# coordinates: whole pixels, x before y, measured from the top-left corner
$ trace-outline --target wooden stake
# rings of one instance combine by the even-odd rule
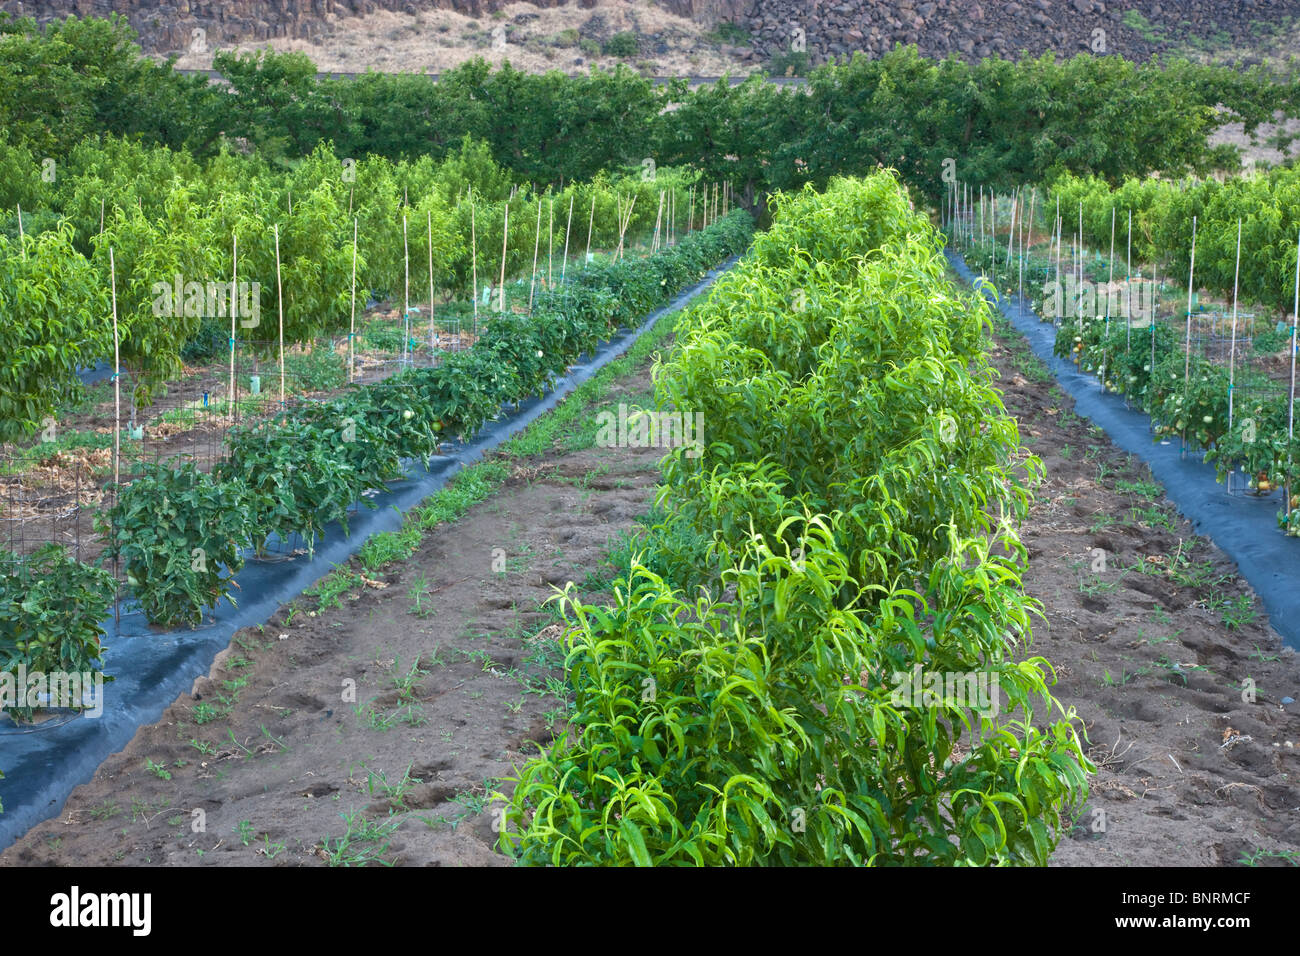
[[[1238,312],[1238,290],[1242,227],[1242,221],[1239,217],[1236,250],[1236,265],[1234,275],[1233,308],[1231,326],[1228,408],[1228,427],[1230,431],[1234,418],[1235,353]]]
[[[1128,226],[1126,272],[1126,312],[1127,318],[1126,347],[1131,352],[1132,306],[1132,291],[1131,287],[1132,265],[1131,259],[1132,233],[1132,213],[1131,208],[1128,212]]]
[[[236,345],[236,329],[237,265],[237,234],[232,234],[232,278],[230,312],[231,318],[229,348],[229,368],[228,413],[233,423],[235,418],[236,400],[236,384],[235,367]]]
[[[1298,236],[1297,247],[1297,261],[1295,285],[1295,296],[1293,306],[1293,316],[1291,348],[1290,391],[1290,406],[1288,426],[1288,439],[1294,439],[1294,416],[1296,369],[1297,335],[1297,325],[1300,325],[1300,236]],[[1286,505],[1289,506],[1289,497]]]
[[[475,212],[475,207],[470,196],[471,220],[472,260],[471,264],[472,272],[472,294],[474,334],[477,334],[478,301],[477,290],[477,258]],[[471,191],[467,188],[467,198]]]
[[[277,223],[274,227],[276,263],[278,316],[279,338],[280,390],[280,402],[282,409],[285,404],[285,381],[283,299],[280,250]]]
[[[567,272],[567,253],[569,245],[569,241],[574,199],[574,195],[571,194],[567,220],[566,221],[566,233],[563,256],[562,267],[562,283]]]
[[[114,346],[114,399],[115,409],[113,461],[114,465],[114,494],[116,494],[120,483],[120,426],[121,410],[120,406],[121,390],[120,380],[121,376],[119,334],[115,282],[115,258],[113,249],[110,245],[110,282]]]
[[[355,330],[356,296],[357,250],[358,226],[358,219],[354,216],[354,236],[352,262],[351,297],[351,305],[349,343],[349,383],[355,379]]]
[[[661,189],[659,197],[659,202],[651,251],[653,253],[658,251],[660,238],[660,234],[665,196]]]
[[[540,225],[542,204],[539,197],[537,207],[537,218],[535,230],[535,243],[533,263],[530,278],[530,291],[528,309],[528,313],[531,317],[535,288],[540,239]]]
[[[434,336],[433,323],[433,209],[425,209],[425,214],[428,218],[429,226],[429,349],[433,349],[438,338]]]
[[[403,216],[404,273],[404,294],[403,327],[404,338],[403,349],[403,365],[407,365],[410,340],[410,308],[409,304],[410,288],[409,260],[408,225],[406,212]],[[405,190],[404,192],[404,208],[405,206]]]
[[[629,204],[625,215],[620,217],[620,224],[619,241],[616,258],[621,260],[623,256],[624,244],[624,238],[626,230],[630,224],[635,203],[637,197],[633,195]]]
[[[1188,408],[1187,402],[1190,386],[1190,348],[1192,305],[1196,244],[1197,218],[1194,214],[1189,273],[1187,309],[1186,318],[1185,359],[1184,408]],[[1187,428],[1185,425],[1182,436],[1185,450]]]
[[[1103,336],[1102,363],[1101,368],[1101,379],[1103,390],[1106,390],[1106,346],[1110,327],[1111,313],[1111,288],[1113,280],[1114,262],[1115,208],[1112,204],[1112,223],[1108,272],[1107,295],[1105,318],[1105,330]]]
[[[505,309],[505,298],[504,279],[506,267],[507,246],[508,234],[508,224],[509,202],[507,201],[504,207],[503,226],[503,245],[501,261],[500,281],[500,285],[498,297],[499,305],[499,311],[504,313]]]

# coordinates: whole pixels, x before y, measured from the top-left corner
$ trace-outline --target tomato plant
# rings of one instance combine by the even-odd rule
[[[234,575],[244,564],[242,549],[250,543],[252,534],[246,485],[238,481],[224,482],[187,462],[179,465],[146,464],[142,474],[118,490],[115,505],[96,522],[106,545],[102,560],[120,559],[125,567],[127,582],[151,622],[162,625],[199,624],[204,607],[215,605],[223,596],[235,604],[228,591]]]
[[[28,674],[44,673],[84,674],[102,669],[104,626],[118,586],[110,572],[74,561],[60,545],[48,544],[24,557],[0,549],[0,672],[15,673],[21,665]],[[13,717],[31,720],[33,709],[22,702],[12,702],[5,708]]]

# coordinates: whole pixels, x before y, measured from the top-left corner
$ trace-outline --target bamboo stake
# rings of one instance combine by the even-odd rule
[[[623,258],[624,240],[626,230],[630,224],[635,203],[637,197],[633,195],[627,208],[626,215],[621,219],[618,249],[616,258],[620,260]]]
[[[574,195],[571,195],[568,213],[568,217],[566,221],[566,232],[562,265],[562,276],[561,281],[564,282],[567,269],[567,253],[569,245],[569,239],[574,199]]]
[[[658,252],[660,238],[660,234],[665,196],[661,189],[659,197],[659,202],[653,239],[651,253]]]
[[[508,200],[504,207],[503,230],[503,244],[500,275],[499,302],[499,311],[505,313],[505,291],[504,280],[506,265],[508,230],[508,221],[509,203]]]
[[[433,209],[425,209],[425,216],[428,216],[429,232],[429,349],[433,350],[437,341],[437,336],[434,332],[433,323]]]
[[[1291,327],[1291,342],[1290,396],[1288,419],[1288,457],[1294,444],[1294,416],[1296,373],[1297,327],[1300,323],[1300,235],[1297,236],[1297,259],[1293,308],[1293,321]],[[1284,506],[1288,515],[1288,532],[1295,533],[1295,529],[1290,524],[1292,486],[1291,481],[1292,467],[1287,467],[1287,482],[1284,492],[1285,497]],[[1289,458],[1288,465],[1292,463]]]
[[[21,203],[16,203],[17,215],[20,244],[20,251],[23,262],[27,259],[25,247],[25,235],[23,227],[21,208]]]
[[[1084,243],[1083,222],[1083,210],[1082,201],[1079,202],[1079,210],[1078,247],[1078,287],[1080,291],[1080,296],[1082,299],[1083,279]],[[1081,317],[1082,319],[1082,308],[1080,305],[1080,328],[1082,328]]]
[[[533,262],[530,277],[530,290],[528,308],[528,313],[531,317],[534,296],[540,240],[540,225],[542,204],[539,196],[537,207],[537,217],[535,229],[535,244]]]
[[[1109,264],[1107,288],[1106,292],[1107,296],[1102,354],[1101,379],[1103,390],[1106,390],[1107,347],[1111,318],[1111,288],[1113,280],[1114,262],[1115,217],[1116,209],[1112,204],[1112,226],[1111,230]]]
[[[1194,214],[1189,273],[1187,309],[1186,318],[1185,363],[1184,398],[1184,408],[1186,413],[1190,384],[1190,350],[1192,303],[1196,246],[1197,218]],[[1183,442],[1183,451],[1186,451],[1186,423],[1185,423],[1182,436]]]
[[[478,302],[477,287],[477,255],[476,234],[475,207],[471,198],[470,202],[471,214],[472,268],[472,293],[474,334],[477,335]],[[470,190],[467,189],[467,197]]]
[[[1009,268],[1012,259],[1013,251],[1013,244],[1016,234],[1016,230],[1018,206],[1019,201],[1018,196],[1013,195],[1011,205],[1009,231],[1007,249],[1006,262]]]
[[[1158,276],[1158,261],[1153,263],[1152,289],[1151,300],[1152,304],[1150,325],[1151,329],[1150,344],[1151,349],[1150,372],[1154,377],[1155,363],[1156,326],[1158,319],[1158,299],[1160,288]]]
[[[553,196],[548,199],[548,258],[547,289],[553,285],[553,255],[554,209]]]
[[[352,262],[351,295],[350,327],[349,338],[349,383],[355,379],[355,331],[356,297],[357,248],[358,228],[358,219],[354,216],[354,236]]]
[[[281,266],[278,230],[278,224],[274,226],[276,263],[279,346],[280,386],[280,402],[282,409],[285,405],[285,382],[283,300]]]
[[[228,413],[233,423],[236,406],[236,383],[235,368],[236,346],[236,323],[237,269],[237,234],[232,234],[232,278],[230,312],[231,318],[229,349],[229,381],[228,400],[229,406]]]
[[[594,210],[596,199],[595,192],[593,191],[590,214],[589,215],[589,229],[586,247],[586,257],[584,261],[584,269],[589,262],[590,264],[591,256],[590,250],[594,223]]]
[[[1132,306],[1132,290],[1131,286],[1132,268],[1132,210],[1128,209],[1128,218],[1127,250],[1126,269],[1126,313],[1127,317],[1126,348],[1131,352]]]
[[[1242,221],[1239,217],[1236,250],[1236,263],[1234,275],[1233,308],[1231,326],[1228,408],[1228,427],[1230,432],[1234,419],[1235,356],[1236,337],[1238,314],[1238,290],[1242,227]]]
[[[1056,220],[1056,234],[1055,238],[1056,250],[1056,271],[1055,269],[1057,288],[1059,293],[1064,294],[1064,290],[1060,288],[1061,272],[1062,240],[1062,232],[1063,224],[1059,213]],[[1058,316],[1057,319],[1063,320],[1066,316]]]
[[[678,239],[677,230],[677,218],[678,200],[677,187],[674,186],[669,192],[669,204],[670,208],[669,223],[669,239],[670,245],[676,245]]]
[[[115,269],[115,257],[113,249],[110,245],[110,281],[114,346],[114,401],[115,409],[113,461],[114,465],[114,495],[120,485],[120,459],[121,377],[119,333],[116,294]]]
[[[408,365],[408,348],[410,340],[410,307],[409,303],[410,287],[409,260],[408,229],[407,216],[404,212],[403,217],[404,270],[404,299],[403,322],[404,341],[403,346],[403,365]],[[404,207],[406,197],[404,192]]]

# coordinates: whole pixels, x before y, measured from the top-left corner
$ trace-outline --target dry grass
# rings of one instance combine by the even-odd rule
[[[574,0],[563,6],[546,10],[525,2],[511,3],[496,14],[475,18],[451,10],[426,10],[413,15],[380,10],[362,17],[329,17],[328,34],[314,40],[280,38],[265,42],[247,41],[234,45],[239,52],[267,48],[282,52],[299,50],[310,56],[322,71],[443,72],[478,56],[497,66],[507,60],[515,67],[532,73],[555,69],[567,72],[584,72],[595,65],[607,69],[622,63],[655,75],[712,75],[748,73],[752,68],[739,59],[723,55],[704,24],[676,16],[644,0],[598,0],[593,9],[580,9]],[[556,37],[568,29],[599,41],[621,31],[633,30],[644,37],[640,56],[623,58],[590,55],[575,46],[559,46]],[[177,60],[178,68],[211,69],[213,50],[223,46],[218,39],[205,54],[187,53]],[[505,49],[494,39],[493,30],[505,27]]]

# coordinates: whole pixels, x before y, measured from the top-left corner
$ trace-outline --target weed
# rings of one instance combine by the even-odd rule
[[[363,585],[361,575],[345,568],[337,567],[312,587],[305,590],[304,595],[318,598],[318,612],[331,608],[338,608],[342,606],[340,597],[344,594]]]
[[[390,819],[383,822],[376,822],[366,819],[360,811],[339,813],[346,825],[345,834],[336,838],[325,838],[320,845],[329,866],[364,866],[374,862],[387,867],[393,865],[382,859],[390,844],[392,835],[401,822]]]

